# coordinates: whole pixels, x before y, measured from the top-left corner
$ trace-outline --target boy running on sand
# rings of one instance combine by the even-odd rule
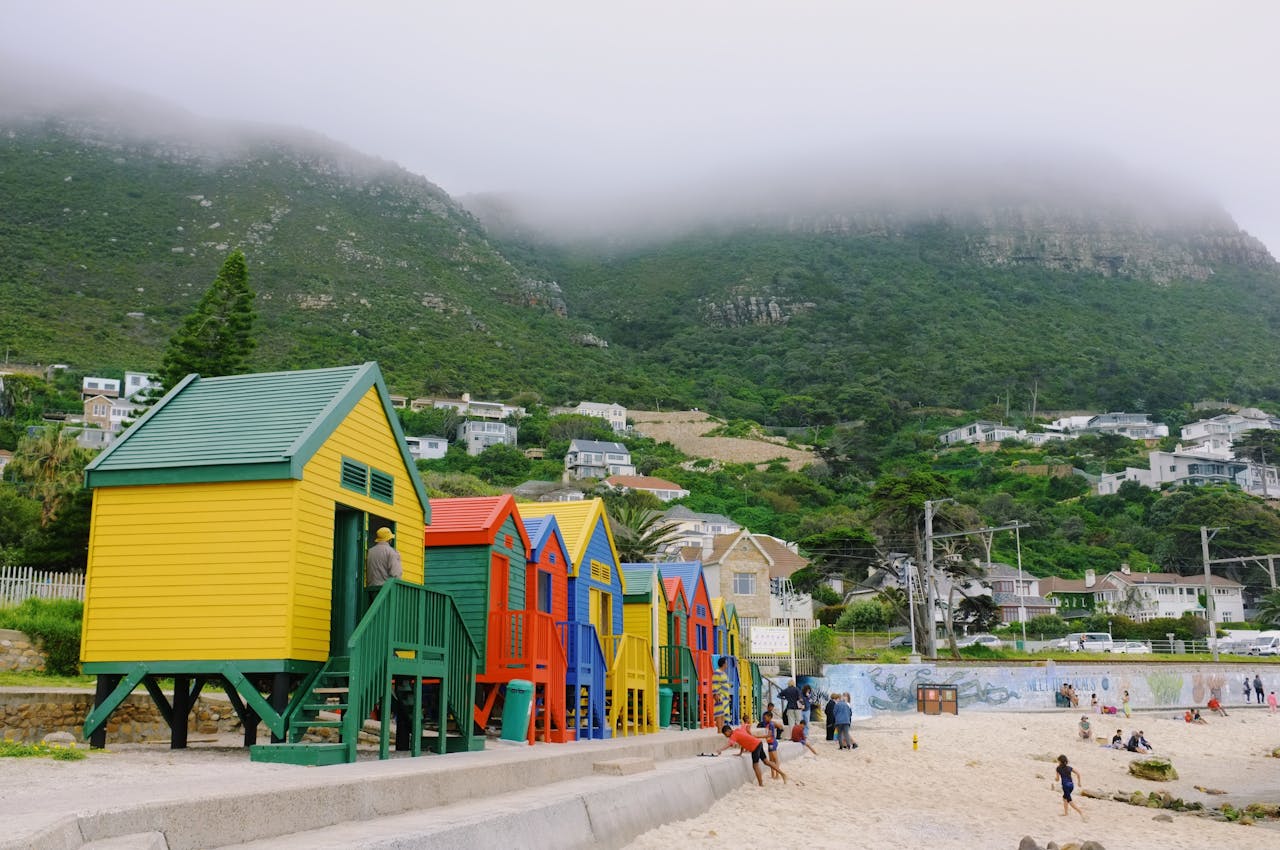
[[[735,729],[728,724],[724,724],[721,728],[721,733],[730,740],[721,749],[717,751],[717,755],[734,746],[740,747],[741,751],[751,752],[752,766],[759,786],[763,787],[763,776],[760,762],[768,763],[767,749],[765,741],[741,729]],[[785,783],[787,779],[785,774],[781,770],[770,765],[771,770],[781,775]]]
[[[1076,783],[1081,782],[1081,777],[1077,770],[1068,764],[1068,759],[1066,755],[1058,755],[1058,762],[1055,771],[1062,788],[1063,806],[1062,816],[1069,816],[1068,806],[1073,809],[1085,819],[1084,812],[1072,801],[1072,796]]]

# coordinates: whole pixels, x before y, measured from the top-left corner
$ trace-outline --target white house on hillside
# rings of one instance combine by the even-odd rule
[[[676,505],[663,513],[663,527],[675,532],[675,538],[668,547],[668,551],[677,551],[682,549],[695,548],[699,550],[699,554],[690,556],[702,559],[710,555],[715,544],[714,538],[719,535],[737,534],[744,528],[726,516],[720,514],[695,512],[682,505]]]
[[[989,421],[980,420],[947,432],[940,437],[940,441],[945,445],[970,444],[977,444],[993,442],[999,442],[1006,439],[1022,439],[1026,433],[1011,426]]]
[[[1179,618],[1186,612],[1201,617],[1205,617],[1205,610],[1200,600],[1205,588],[1203,576],[1184,576],[1168,573],[1130,573],[1126,568],[1119,572],[1110,572],[1098,584],[1113,587],[1118,591],[1113,609],[1143,622],[1159,618]],[[1243,586],[1232,580],[1216,575],[1211,577],[1217,623],[1238,622],[1244,620]]]
[[[1190,450],[1179,448],[1173,452],[1153,451],[1149,453],[1149,468],[1130,467],[1121,472],[1101,475],[1097,486],[1099,495],[1116,494],[1125,481],[1134,481],[1149,489],[1159,489],[1163,486],[1198,485],[1217,483],[1234,484],[1252,495],[1280,495],[1280,473],[1275,466],[1262,467],[1256,464],[1226,456],[1207,448]]]
[[[611,475],[635,476],[636,471],[629,452],[622,443],[574,439],[565,458],[565,468],[564,481],[588,478],[605,478]]]
[[[508,445],[513,447],[517,446],[517,428],[498,421],[489,421],[467,420],[458,427],[458,441],[465,444],[469,455],[476,456],[492,445]]]
[[[444,437],[432,436],[406,436],[405,440],[411,455],[417,460],[439,459],[445,457],[448,447],[448,442]]]
[[[647,476],[612,475],[605,479],[604,483],[611,488],[623,491],[637,491],[651,493],[660,500],[665,502],[684,497],[690,495],[690,491],[681,487],[677,484],[657,477]]]
[[[1064,417],[1045,426],[1046,433],[1059,433],[1069,437],[1074,437],[1086,434],[1115,434],[1136,440],[1145,440],[1162,438],[1169,435],[1168,425],[1152,422],[1148,414],[1136,413],[1110,412],[1085,416]]]
[[[555,407],[550,410],[551,415],[572,414],[590,416],[602,419],[608,422],[614,432],[621,433],[627,430],[626,418],[628,409],[618,404],[609,404],[584,401],[573,407]]]

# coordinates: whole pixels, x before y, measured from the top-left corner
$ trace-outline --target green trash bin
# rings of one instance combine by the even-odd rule
[[[508,683],[506,687],[502,719],[501,739],[509,741],[527,741],[529,724],[531,715],[534,687],[530,681],[515,679]]]
[[[659,725],[662,729],[670,727],[673,703],[673,693],[672,689],[665,687],[658,688],[659,700]]]

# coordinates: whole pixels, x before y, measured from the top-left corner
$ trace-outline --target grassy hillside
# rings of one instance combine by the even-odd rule
[[[731,417],[804,424],[806,416],[864,417],[873,400],[893,399],[910,405],[943,405],[973,410],[988,406],[1003,408],[1006,393],[1015,412],[1029,407],[1034,387],[1039,410],[1082,407],[1157,411],[1205,397],[1280,403],[1280,278],[1273,269],[1219,265],[1209,280],[1157,283],[1032,267],[990,268],[960,260],[963,234],[942,225],[888,238],[755,232],[692,236],[670,243],[635,249],[541,248],[528,256],[561,282],[567,300],[613,341],[635,350],[640,362],[678,374],[680,391]],[[753,299],[778,305],[784,319],[725,323],[721,305]]]
[[[591,329],[565,317],[554,287],[523,274],[489,245],[475,220],[432,184],[397,168],[327,144],[248,137],[218,153],[184,142],[145,142],[59,122],[15,124],[0,134],[0,240],[5,261],[0,268],[0,343],[16,361],[61,362],[95,370],[157,367],[164,344],[234,247],[245,250],[261,316],[254,367],[266,369],[303,367],[378,359],[395,389],[411,393],[471,391],[479,395],[506,395],[534,385],[565,398],[604,390],[620,359],[613,351],[578,343]]]
[[[314,137],[259,129],[225,133],[218,145],[178,135],[150,141],[107,121],[25,118],[0,120],[0,343],[16,361],[68,363],[92,371],[156,367],[167,340],[233,247],[245,250],[261,316],[253,368],[274,370],[378,359],[396,391],[506,397],[528,390],[553,403],[594,397],[638,408],[696,406],[733,418],[796,426],[865,419],[894,432],[907,405],[1025,411],[1035,391],[1037,407],[1162,410],[1207,396],[1274,406],[1280,402],[1280,275],[1215,221],[1195,242],[1147,245],[1163,269],[1194,268],[1200,277],[1170,280],[1051,270],[1042,263],[982,263],[1005,241],[1023,253],[1038,239],[1031,231],[977,234],[971,218],[941,216],[869,229],[748,224],[653,240],[638,248],[619,241],[587,247],[494,241],[468,212],[426,179]],[[1050,234],[1090,262],[1089,241],[1105,240],[1096,223],[1075,232]],[[1130,221],[1125,235],[1105,245],[1113,254],[1145,231]],[[1213,244],[1246,247],[1213,254]]]

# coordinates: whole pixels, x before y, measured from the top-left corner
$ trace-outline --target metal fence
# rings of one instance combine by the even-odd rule
[[[2,566],[0,570],[0,606],[16,605],[29,598],[48,599],[71,599],[83,601],[85,592],[85,575],[81,572],[69,572],[65,573],[37,570],[31,567],[15,566]]]
[[[774,668],[789,675],[821,675],[821,665],[813,659],[808,647],[809,634],[821,625],[818,621],[806,619],[764,618],[754,618],[744,624],[740,621],[741,638],[747,650],[746,658],[765,668]],[[751,631],[756,627],[771,627],[788,629],[791,640],[792,653],[752,653]],[[790,668],[794,656],[795,670]]]

